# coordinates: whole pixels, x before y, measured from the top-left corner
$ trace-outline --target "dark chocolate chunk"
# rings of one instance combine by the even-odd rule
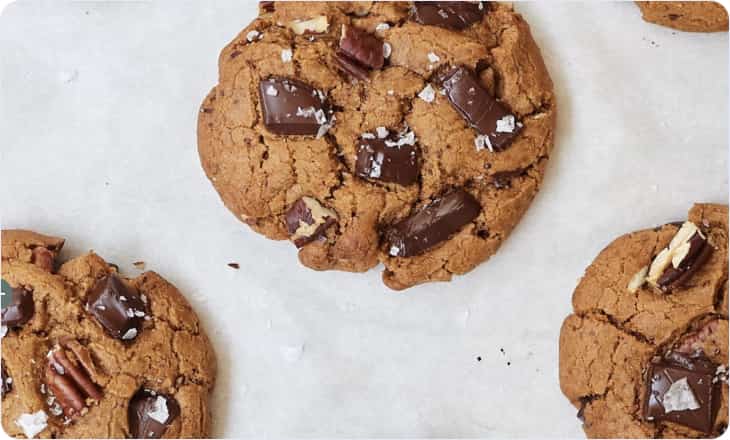
[[[2,307],[1,318],[2,324],[10,328],[22,326],[32,318],[35,310],[32,292],[21,287],[12,287],[4,280],[2,280],[1,290],[2,296]]]
[[[355,78],[363,81],[368,80],[368,71],[363,67],[359,64],[348,57],[339,51],[336,51],[335,56],[336,66],[341,70],[347,74]]]
[[[391,256],[408,257],[420,254],[440,243],[448,239],[477,217],[481,211],[481,206],[475,198],[462,189],[456,189],[436,199],[410,216],[391,226],[386,232],[385,237],[389,248],[388,252]]]
[[[142,329],[144,318],[146,314],[146,305],[137,290],[129,286],[116,274],[110,274],[95,283],[88,295],[86,306],[87,311],[91,313],[108,333],[117,339],[128,340],[134,339]]]
[[[416,22],[426,25],[433,25],[456,30],[462,30],[474,23],[482,20],[484,13],[484,5],[480,2],[458,1],[416,1],[413,6],[412,17]]]
[[[157,439],[162,437],[165,433],[168,427],[176,418],[180,416],[181,410],[179,405],[175,399],[171,396],[146,389],[140,389],[132,398],[129,403],[128,410],[128,423],[131,436],[138,439],[153,438]]]
[[[659,357],[652,360],[647,371],[648,381],[644,405],[644,414],[646,419],[650,421],[671,421],[708,434],[712,432],[715,419],[721,398],[720,382],[714,379],[718,366],[702,356],[691,357],[677,352],[671,352],[664,357]]]
[[[306,196],[299,199],[290,207],[285,216],[285,219],[290,236],[290,238],[298,248],[303,246],[322,236],[327,228],[333,225],[337,222],[337,216],[335,212],[322,206],[316,199]]]
[[[486,90],[475,75],[465,67],[458,67],[444,74],[442,85],[450,102],[468,123],[479,135],[475,141],[478,149],[487,148],[491,151],[501,151],[507,148],[513,139],[519,132],[522,126],[511,113]]]
[[[492,177],[494,186],[498,189],[510,188],[511,184],[511,180],[524,174],[525,170],[521,168],[507,171],[496,172]]]
[[[323,135],[327,130],[331,122],[331,112],[322,92],[301,81],[279,77],[274,77],[261,81],[259,85],[260,98],[264,117],[264,123],[268,130],[275,134],[288,135]]]
[[[355,170],[356,174],[364,178],[395,183],[402,185],[408,185],[417,182],[420,168],[419,163],[418,150],[415,145],[416,140],[412,131],[398,133],[388,133],[387,137],[381,138],[370,133],[363,134],[359,142]]]
[[[339,48],[340,52],[364,67],[377,70],[382,68],[384,64],[384,60],[383,41],[377,37],[368,33],[365,31],[352,26],[343,25]]]
[[[4,361],[1,361],[0,366],[2,384],[0,389],[3,397],[12,390],[12,379],[7,371],[5,366]]]

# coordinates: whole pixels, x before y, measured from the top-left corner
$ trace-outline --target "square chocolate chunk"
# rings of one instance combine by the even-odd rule
[[[715,418],[721,397],[718,382],[714,380],[717,366],[704,358],[698,357],[691,357],[678,353],[671,353],[663,358],[654,359],[649,366],[647,389],[645,401],[645,418],[650,421],[670,421],[706,433],[712,432]]]

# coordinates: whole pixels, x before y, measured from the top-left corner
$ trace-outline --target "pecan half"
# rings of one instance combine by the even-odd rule
[[[48,272],[53,272],[55,268],[55,254],[48,249],[44,247],[35,247],[32,251],[32,261],[35,265]]]
[[[47,355],[48,363],[45,371],[48,388],[60,406],[65,416],[71,418],[83,413],[87,403],[86,398],[98,400],[102,398],[102,393],[98,386],[90,379],[90,372],[94,371],[93,363],[87,349],[76,341],[64,341],[63,346],[57,344]]]

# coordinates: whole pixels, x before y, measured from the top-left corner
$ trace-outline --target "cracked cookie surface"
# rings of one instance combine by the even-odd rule
[[[196,315],[181,293],[171,284],[154,272],[146,272],[130,280],[119,276],[116,268],[92,252],[59,264],[56,260],[64,240],[23,230],[2,230],[3,321],[2,358],[3,379],[2,418],[4,432],[14,437],[61,438],[156,438],[207,437],[210,433],[209,395],[214,385],[216,369],[215,355]],[[33,308],[19,311],[27,319],[9,322],[6,307],[7,289],[32,295]],[[114,291],[104,288],[104,302],[93,303],[96,310],[89,310],[90,294],[98,286],[105,287],[104,280],[114,280]],[[119,338],[109,332],[115,324],[129,326]],[[102,323],[97,316],[102,316],[113,320]],[[112,307],[125,313],[113,315]]]
[[[653,229],[635,232],[616,239],[603,250],[588,268],[573,294],[573,313],[564,321],[560,335],[560,385],[563,392],[578,409],[587,436],[594,438],[676,438],[718,436],[728,424],[728,388],[726,380],[720,386],[714,402],[720,406],[707,432],[702,432],[672,421],[651,420],[645,416],[645,398],[648,394],[646,370],[652,359],[673,352],[703,354],[714,364],[727,367],[728,361],[728,211],[725,205],[697,204],[689,211],[689,220],[703,231],[713,249],[709,258],[680,286],[668,293],[659,292],[647,284],[632,289],[628,288],[637,274],[645,274],[645,270],[680,230],[680,224],[669,224]]]
[[[720,3],[708,1],[640,1],[636,2],[640,9],[644,20],[656,24],[684,31],[695,32],[716,32],[728,30],[728,13]]]
[[[299,251],[299,260],[311,269],[362,272],[384,263],[383,282],[392,289],[403,289],[425,282],[450,280],[453,274],[464,274],[494,254],[525,212],[539,188],[553,144],[555,110],[552,83],[526,22],[506,4],[484,2],[482,19],[459,30],[416,22],[411,15],[413,5],[406,2],[266,2],[259,17],[241,32],[219,55],[219,82],[202,104],[198,126],[198,145],[202,166],[228,209],[257,232],[277,241],[290,238],[285,215],[302,198],[312,199],[337,215],[334,225],[318,229],[317,240],[309,240]],[[509,146],[501,151],[475,146],[477,134],[434,83],[437,72],[459,65],[477,73],[479,83],[514,115],[521,127]],[[278,135],[266,128],[258,84],[272,77],[297,79],[326,94],[336,120],[324,136]],[[417,256],[392,256],[384,237],[386,229],[426,207],[454,188],[463,189],[477,200],[482,210],[455,233]],[[416,136],[420,169],[415,183],[403,184],[367,179],[358,174],[358,143],[364,133],[376,133],[381,126],[395,132],[407,126]],[[384,67],[365,71],[366,79],[354,79],[338,66],[338,47],[342,25],[355,27],[381,39],[389,46]],[[327,32],[298,35],[286,25],[323,16],[328,18]]]

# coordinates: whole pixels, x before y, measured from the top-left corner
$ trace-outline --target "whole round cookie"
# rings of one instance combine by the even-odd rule
[[[385,285],[399,290],[424,282],[449,280],[453,275],[466,273],[494,254],[527,209],[540,186],[553,143],[555,108],[552,83],[526,22],[506,4],[478,2],[260,2],[260,15],[223,50],[219,58],[219,82],[203,102],[199,115],[198,144],[202,166],[227,207],[254,230],[274,240],[290,239],[299,249],[300,262],[313,269],[363,272],[383,262]]]
[[[561,330],[559,355],[560,385],[563,392],[579,410],[578,415],[589,438],[702,438],[719,436],[728,425],[728,209],[727,205],[697,204],[689,212],[688,220],[621,236],[607,246],[586,270],[573,295],[573,312],[564,322]]]
[[[210,433],[209,395],[214,385],[216,366],[215,355],[195,313],[179,291],[155,272],[146,272],[133,279],[122,278],[117,269],[92,252],[58,265],[56,260],[65,240],[22,230],[2,230],[2,423],[4,431],[12,437],[41,438],[156,438],[207,437]]]
[[[643,18],[645,21],[684,31],[695,32],[716,32],[728,30],[728,14],[724,6],[716,2],[708,1],[638,1],[637,4],[641,10]]]

